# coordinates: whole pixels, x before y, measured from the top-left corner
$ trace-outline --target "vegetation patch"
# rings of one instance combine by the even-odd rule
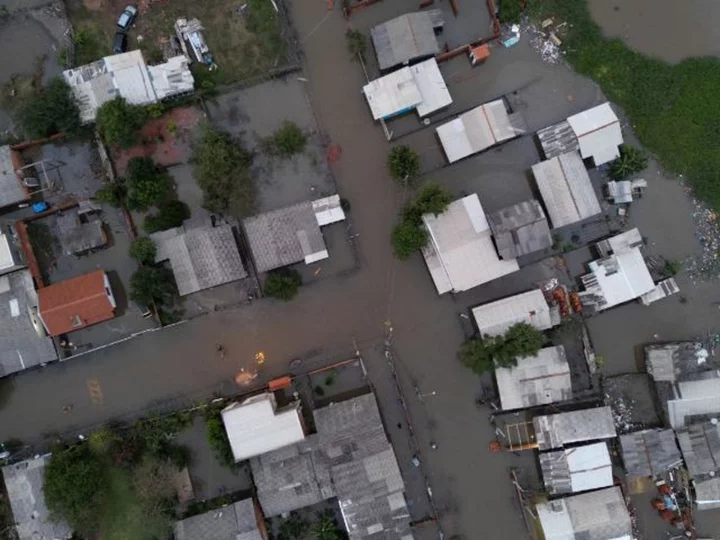
[[[276,132],[262,141],[263,150],[271,155],[287,158],[304,151],[307,144],[307,136],[298,125],[293,122],[285,120]]]
[[[418,154],[409,147],[404,145],[393,147],[389,152],[387,164],[390,172],[394,179],[404,186],[411,185],[418,174],[420,169],[420,162]]]
[[[367,48],[365,35],[360,31],[353,29],[347,29],[345,34],[348,51],[351,55],[353,59],[360,59],[364,61],[366,49]]]
[[[128,161],[126,172],[127,193],[126,202],[129,208],[135,210],[144,210],[151,206],[159,204],[165,197],[170,187],[170,178],[165,168],[158,165],[150,157],[134,157]]]
[[[130,246],[129,251],[130,256],[141,264],[150,264],[154,263],[157,249],[152,239],[148,237],[141,237],[134,240]]]
[[[170,200],[160,204],[157,213],[147,215],[143,221],[143,229],[149,234],[181,226],[185,220],[190,217],[191,212],[187,204],[178,200]]]
[[[528,3],[529,12],[538,21],[551,17],[568,23],[568,33],[564,42],[566,57],[575,70],[597,81],[609,99],[623,107],[634,129],[644,146],[656,156],[664,168],[687,177],[697,196],[720,210],[720,130],[720,60],[709,57],[688,59],[674,66],[631,50],[621,40],[605,38],[599,27],[592,19],[585,0],[536,0]]]
[[[239,467],[235,461],[231,446],[223,423],[220,409],[216,408],[208,410],[205,417],[207,441],[213,451],[218,462],[227,467],[233,469]]]
[[[643,171],[648,166],[648,158],[644,151],[628,144],[623,144],[620,148],[620,157],[612,162],[609,169],[609,176],[614,180],[619,181],[623,180],[636,173]]]
[[[422,220],[422,215],[430,213],[436,215],[443,213],[452,200],[452,195],[437,184],[428,184],[420,192],[412,203],[405,208],[400,222],[394,229],[391,235],[391,243],[396,256],[402,260],[406,260],[419,250],[426,246],[429,236]]]
[[[264,286],[264,295],[285,301],[289,301],[297,295],[299,288],[302,284],[302,277],[296,270],[287,268],[281,268],[268,273]]]
[[[498,0],[498,17],[501,22],[511,24],[519,22],[523,11],[524,0]]]
[[[58,133],[65,133],[76,136],[81,130],[80,114],[78,106],[73,96],[70,88],[65,81],[59,78],[54,78],[43,88],[36,92],[29,94],[17,111],[16,115],[19,123],[26,135],[30,138],[43,138]]]
[[[141,129],[149,117],[147,107],[129,104],[122,96],[113,100],[105,103],[98,109],[96,117],[96,126],[104,141],[110,145],[117,145],[127,148],[131,147],[137,143]]]
[[[458,359],[465,365],[470,368],[476,373],[480,374],[493,371],[496,367],[516,367],[518,358],[536,355],[542,347],[545,341],[544,334],[533,326],[525,323],[519,323],[510,327],[502,336],[485,336],[472,338],[465,343],[458,353]]]

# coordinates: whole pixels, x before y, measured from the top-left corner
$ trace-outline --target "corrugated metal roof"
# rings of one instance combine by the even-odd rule
[[[251,498],[233,503],[232,505],[213,510],[176,522],[174,526],[174,540],[264,540],[258,527],[254,504]]]
[[[158,100],[162,100],[168,97],[184,93],[191,92],[194,90],[194,79],[189,68],[189,62],[185,56],[182,55],[170,58],[164,63],[147,67],[148,68],[153,87]]]
[[[29,200],[29,195],[27,191],[23,186],[16,170],[20,165],[19,158],[9,146],[0,146],[0,208],[14,205]]]
[[[612,465],[606,442],[601,442],[564,450],[540,453],[539,458],[543,480],[546,490],[552,495],[581,492],[613,485]]]
[[[435,35],[433,26],[439,10],[408,13],[390,20],[371,28],[371,36],[380,69],[385,70],[412,60],[437,54],[440,50]]]
[[[422,97],[422,102],[416,106],[417,112],[420,117],[424,117],[445,107],[452,103],[452,99],[439,67],[435,58],[430,59],[410,67],[414,79]]]
[[[430,235],[430,242],[423,252],[430,271],[439,293],[447,292],[447,283],[454,292],[464,291],[518,270],[519,266],[515,260],[500,260],[493,244],[488,223],[477,195],[473,194],[451,203],[444,213],[437,216],[430,214],[423,215],[423,221]]]
[[[539,202],[533,199],[504,208],[487,216],[488,221],[494,237],[500,257],[504,259],[512,259],[516,257],[551,247],[553,242],[546,216]]]
[[[652,429],[621,435],[620,439],[623,461],[628,475],[638,477],[653,477],[678,466],[682,464],[682,457],[676,441],[675,432],[670,429]]]
[[[103,223],[99,218],[88,222],[81,222],[78,213],[78,207],[65,211],[61,214],[56,215],[56,221],[58,232],[58,239],[65,255],[70,255],[81,254],[101,247],[107,244],[107,237],[104,230]]]
[[[533,165],[532,170],[549,215],[553,228],[557,228],[586,219],[601,212],[600,206],[586,169],[579,155],[575,152],[570,152]]]
[[[570,371],[563,346],[555,346],[541,349],[535,357],[518,358],[516,367],[509,368],[497,367],[495,373],[502,409],[507,410],[519,409],[568,400],[572,398],[572,389]]]
[[[342,208],[341,201],[339,195],[335,194],[335,195],[312,201],[312,206],[317,222],[320,227],[330,224],[345,220],[345,214]]]
[[[538,131],[537,133],[546,161],[562,154],[579,150],[579,143],[575,134],[567,121],[563,121],[557,124],[549,126]]]
[[[516,137],[522,133],[518,128],[517,123],[511,119],[502,100],[497,100],[479,106],[438,127],[436,131],[449,162],[451,163],[500,143]]]
[[[411,110],[424,100],[410,68],[406,67],[374,80],[365,85],[362,90],[370,107],[374,120],[390,118],[401,113]]]
[[[696,502],[698,510],[704,510],[720,508],[720,478],[711,478],[700,482],[694,482]]]
[[[619,147],[623,142],[621,127],[618,119],[608,102],[567,118],[568,122],[578,139],[581,154],[584,159],[592,157],[596,166],[609,162],[619,157]]]
[[[540,330],[547,330],[553,326],[549,306],[543,294],[539,289],[533,290],[473,308],[472,313],[481,334],[492,336],[504,334],[509,328],[515,324],[523,322],[532,325]]]
[[[591,262],[588,266],[591,272],[581,277],[586,290],[580,293],[585,303],[594,305],[597,310],[601,311],[633,300],[654,289],[655,285],[653,281],[641,252],[638,248]]]
[[[679,382],[675,387],[675,399],[669,400],[667,404],[670,423],[673,428],[683,428],[692,416],[720,415],[720,377],[712,379]]]
[[[688,469],[692,477],[702,479],[705,475],[714,476],[720,473],[720,425],[716,420],[714,424],[710,422],[705,422],[688,426],[686,429],[678,430],[677,435],[681,450]]]
[[[535,417],[533,421],[538,446],[540,450],[546,450],[560,448],[567,444],[611,438],[617,436],[610,406],[600,407]]]
[[[645,346],[646,370],[656,382],[674,382],[686,375],[707,369],[706,362],[709,353],[700,342],[675,342],[666,344],[655,344]]]

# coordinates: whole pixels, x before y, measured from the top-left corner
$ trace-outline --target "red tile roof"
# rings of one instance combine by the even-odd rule
[[[41,288],[37,291],[39,303],[39,313],[50,335],[55,336],[77,330],[110,319],[114,317],[114,309],[106,293],[104,280],[105,272],[101,270],[93,272]]]

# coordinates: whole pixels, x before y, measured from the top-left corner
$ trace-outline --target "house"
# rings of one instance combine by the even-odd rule
[[[97,214],[98,209],[83,207],[74,207],[59,213],[55,216],[58,233],[57,237],[64,255],[80,255],[100,248],[107,245],[108,239],[103,223]]]
[[[532,166],[532,172],[548,213],[553,228],[558,228],[581,221],[601,213],[601,208],[584,164],[578,152],[569,152],[536,164]]]
[[[268,540],[268,534],[262,514],[253,499],[249,498],[179,521],[174,524],[174,540]]]
[[[614,481],[610,456],[606,441],[555,451],[539,453],[539,459],[542,476],[546,491],[551,495],[575,493],[612,486]]]
[[[435,35],[435,28],[443,27],[443,16],[440,10],[431,10],[407,13],[371,28],[371,38],[377,57],[380,70],[387,70],[400,65],[406,65],[414,60],[432,57],[441,51]]]
[[[237,462],[268,452],[291,445],[305,438],[305,429],[300,409],[300,404],[297,400],[279,410],[274,395],[268,392],[248,398],[241,402],[232,403],[222,410],[222,417],[235,460]]]
[[[102,270],[98,270],[50,285],[38,290],[38,304],[39,316],[48,334],[52,336],[57,336],[68,333],[111,319],[115,317],[116,302],[106,273]]]
[[[537,135],[546,158],[548,160],[565,153],[579,151],[583,159],[592,158],[596,167],[614,160],[620,156],[619,147],[623,142],[622,132],[619,120],[608,102],[569,117],[567,120],[538,131]]]
[[[536,505],[536,510],[545,540],[567,540],[576,539],[599,540],[633,540],[632,522],[621,489],[617,487],[610,487],[597,491],[584,493],[553,500]]]
[[[610,406],[600,407],[534,417],[533,424],[539,450],[543,451],[552,449],[561,448],[568,444],[579,443],[589,441],[596,441],[617,437]]]
[[[0,377],[55,360],[57,356],[52,340],[46,333],[37,313],[38,299],[31,274],[27,269],[24,269],[0,276]]]
[[[696,502],[700,510],[715,508],[720,508],[720,485],[717,481],[720,477],[720,425],[717,418],[699,423],[677,430],[677,436],[681,451],[694,485],[696,493]]]
[[[531,253],[549,248],[554,244],[547,219],[539,201],[532,199],[504,208],[487,216],[488,222],[494,238],[498,253],[502,259],[513,259]]]
[[[435,57],[427,60],[414,65],[409,68],[411,72],[422,97],[422,102],[416,106],[417,115],[422,118],[447,107],[452,104],[452,99]]]
[[[455,119],[440,126],[435,129],[449,163],[453,163],[459,160],[519,136],[526,131],[525,123],[520,113],[508,113],[503,100],[496,100],[477,107],[460,115]]]
[[[94,121],[98,110],[103,104],[120,96],[131,104],[142,105],[156,103],[165,98],[194,91],[194,80],[190,71],[187,60],[183,57],[171,58],[168,62],[148,68],[140,50],[135,50],[124,53],[108,56],[89,64],[64,71],[62,76],[71,88],[78,104],[82,123],[89,123]]]
[[[44,480],[44,470],[48,463],[50,458],[49,454],[2,467],[2,471],[17,533],[19,540],[36,540],[40,539],[55,540],[66,540],[72,538],[72,531],[65,522],[52,519],[45,503],[43,490]]]
[[[670,426],[676,429],[682,428],[691,423],[713,416],[720,415],[720,373],[716,371],[710,371],[706,374],[709,378],[676,382],[672,387],[673,395],[667,402],[667,412]]]
[[[23,183],[22,177],[17,172],[23,164],[19,153],[6,144],[0,147],[0,208],[12,207],[30,200],[30,193]]]
[[[561,319],[558,309],[550,307],[543,294],[539,289],[535,289],[473,308],[472,313],[480,335],[496,336],[504,334],[511,326],[520,323],[530,324],[539,330],[547,330],[560,323]]]
[[[429,242],[422,252],[434,283],[439,294],[464,291],[519,270],[516,260],[500,260],[493,244],[489,225],[477,195],[473,194],[451,203],[443,213],[438,215],[426,214],[422,218],[429,235]]]
[[[258,273],[263,272],[301,262],[308,264],[328,258],[329,256],[320,227],[346,219],[338,194],[314,201],[300,203],[247,218],[242,222]]]
[[[619,437],[623,462],[628,476],[635,477],[647,477],[654,478],[659,475],[682,465],[682,457],[678,447],[674,431],[670,429],[650,429],[622,435]]]
[[[0,276],[24,268],[24,262],[22,259],[20,250],[17,249],[10,236],[0,231]]]
[[[641,251],[642,239],[638,230],[635,228],[598,243],[596,247],[602,258],[588,263],[590,273],[580,276],[585,290],[579,293],[585,306],[591,306],[600,311],[634,300],[656,288]]]
[[[572,399],[572,390],[570,370],[563,346],[554,346],[541,349],[536,356],[518,358],[516,366],[510,368],[496,367],[495,373],[502,410],[520,409]]]
[[[155,262],[168,260],[174,275],[180,296],[184,296],[199,291],[245,278],[247,274],[240,257],[232,226],[228,224],[222,224],[214,227],[210,224],[192,227],[188,221],[183,226],[151,234],[150,237],[156,245]]]
[[[351,540],[365,540],[384,538],[411,540],[410,516],[403,492],[404,484],[393,449],[387,438],[374,395],[370,393],[349,400],[338,402],[313,412],[317,432],[292,447],[285,448],[253,458],[250,461],[259,499],[266,518],[282,514],[334,497],[338,499],[345,526]]]

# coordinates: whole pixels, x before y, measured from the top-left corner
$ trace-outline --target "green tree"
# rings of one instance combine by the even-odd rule
[[[347,29],[345,34],[348,51],[352,55],[353,59],[358,59],[356,58],[364,59],[366,50],[366,39],[363,33],[354,29]]]
[[[158,165],[149,157],[135,157],[129,160],[126,171],[128,193],[127,194],[127,203],[130,208],[142,210],[159,203],[168,192],[170,185],[170,177],[166,170]]]
[[[96,125],[98,130],[106,143],[112,145],[119,145],[125,147],[131,147],[137,142],[139,133],[146,121],[148,113],[146,107],[129,104],[123,97],[118,97],[113,100],[106,102],[98,109],[96,117]]]
[[[421,215],[430,214],[438,215],[443,213],[452,201],[452,194],[439,185],[434,183],[430,183],[425,185],[415,199],[412,205],[413,210]]]
[[[54,78],[42,89],[28,98],[17,111],[17,119],[23,130],[29,138],[42,138],[58,133],[78,134],[81,128],[80,112],[71,90],[65,81],[60,78]]]
[[[159,211],[155,214],[148,215],[144,218],[143,225],[144,230],[149,234],[181,226],[185,220],[189,218],[191,214],[188,205],[181,201],[177,200],[171,200],[160,204]]]
[[[466,366],[476,373],[480,374],[488,372],[492,372],[495,368],[493,357],[493,350],[489,343],[483,339],[476,337],[470,339],[464,343],[458,353],[458,359]]]
[[[279,527],[279,535],[278,540],[301,540],[305,539],[310,531],[310,524],[300,516],[299,512],[292,511],[289,516],[282,521]]]
[[[87,538],[92,538],[100,525],[104,509],[109,497],[109,486],[106,468],[100,457],[92,453],[88,445],[79,445],[53,454],[44,472],[44,492],[45,502],[54,519],[64,520],[77,532]]]
[[[277,131],[264,141],[265,150],[271,154],[286,158],[298,153],[304,152],[307,142],[307,136],[297,124],[291,121],[285,120]]]
[[[219,409],[213,408],[208,411],[205,418],[206,426],[206,435],[209,446],[213,449],[214,454],[219,463],[229,468],[236,468],[237,465],[229,442],[222,418],[221,413]]]
[[[510,24],[519,23],[523,9],[523,0],[499,0],[498,18],[503,23]]]
[[[141,264],[150,264],[154,263],[157,250],[155,243],[148,237],[139,237],[133,241],[129,249],[130,256]]]
[[[393,178],[403,185],[410,185],[417,176],[420,168],[420,162],[418,154],[406,145],[400,145],[391,149],[388,155],[388,168]]]
[[[235,139],[228,133],[214,128],[207,123],[202,126],[200,137],[193,154],[194,175],[203,192],[204,198],[204,207],[210,211],[219,214],[231,213],[240,216],[252,215],[255,205],[255,187],[251,169],[253,159],[251,153],[246,150],[240,141]]]
[[[612,179],[618,181],[623,180],[633,174],[640,172],[646,168],[648,164],[648,159],[646,153],[640,149],[628,144],[623,144],[620,148],[620,157],[610,164],[609,175]]]
[[[478,374],[494,371],[495,367],[515,367],[519,358],[537,355],[545,340],[543,333],[533,326],[526,323],[519,323],[512,326],[501,336],[485,336],[472,338],[465,343],[458,352],[458,360]]]
[[[318,514],[317,519],[312,528],[313,536],[314,540],[343,540],[343,532],[339,529],[337,521],[332,510],[327,510]]]
[[[165,268],[153,266],[142,266],[132,274],[130,281],[130,296],[132,300],[148,305],[154,303],[158,306],[172,303],[172,299],[177,291],[174,279],[172,272]]]
[[[537,355],[545,341],[544,334],[534,326],[526,323],[517,323],[509,328],[503,337],[509,354],[516,358],[528,357]]]
[[[109,181],[95,193],[95,197],[100,201],[117,208],[121,206],[127,194],[127,186],[121,181],[116,180],[114,181]]]
[[[427,245],[429,236],[427,231],[422,224],[411,220],[405,219],[398,224],[394,229],[391,236],[391,242],[395,254],[400,260],[405,260],[411,257],[414,253]]]
[[[297,295],[299,287],[302,285],[302,278],[296,270],[286,268],[282,268],[269,272],[265,281],[264,292],[266,296],[277,298],[285,301],[289,301]]]

